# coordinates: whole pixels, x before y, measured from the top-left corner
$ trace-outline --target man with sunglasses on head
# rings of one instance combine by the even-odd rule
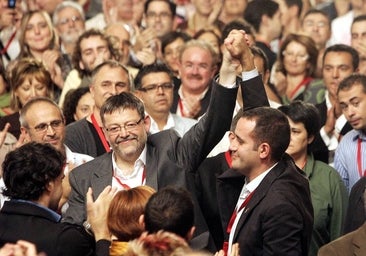
[[[153,63],[155,64],[148,65],[141,68],[134,81],[135,87],[135,95],[144,102],[145,110],[150,117],[151,121],[149,132],[152,134],[172,128],[182,137],[197,121],[193,119],[180,116],[171,113],[170,109],[173,103],[173,92],[174,86],[173,79],[173,75],[169,68],[164,64]]]

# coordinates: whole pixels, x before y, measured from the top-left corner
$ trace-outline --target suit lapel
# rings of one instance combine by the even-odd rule
[[[283,163],[279,162],[265,177],[261,182],[254,192],[254,193],[251,199],[248,203],[244,210],[236,227],[234,236],[232,241],[236,241],[238,235],[240,230],[242,229],[246,222],[248,218],[248,216],[250,216],[252,212],[266,195],[272,184],[282,172],[284,167],[283,168]]]
[[[362,227],[357,230],[354,235],[352,240],[353,252],[355,256],[362,256],[366,255],[366,242],[365,244],[366,238],[366,222]]]
[[[92,176],[91,183],[91,187],[93,188],[93,192],[94,196],[98,195],[103,191],[105,187],[112,184],[113,169],[112,162],[112,153],[107,153],[101,156],[100,155],[100,160],[98,165],[95,166],[95,170]]]
[[[158,190],[158,162],[159,156],[157,151],[155,147],[151,146],[149,142],[146,146],[147,147],[146,160],[146,185],[150,186],[156,190]]]

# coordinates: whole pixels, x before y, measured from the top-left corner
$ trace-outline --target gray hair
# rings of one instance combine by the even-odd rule
[[[64,1],[57,5],[57,6],[54,11],[52,21],[54,25],[57,25],[59,21],[59,12],[68,7],[74,8],[75,9],[79,12],[82,17],[82,18],[85,22],[85,14],[83,9],[81,5],[76,2],[72,1]]]

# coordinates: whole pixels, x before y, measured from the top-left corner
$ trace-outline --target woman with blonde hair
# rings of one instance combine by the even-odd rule
[[[144,227],[140,216],[144,214],[145,206],[151,195],[156,192],[153,188],[146,186],[137,186],[139,187],[132,188],[128,190],[124,190],[117,192],[112,201],[109,208],[107,220],[108,228],[112,236],[112,243],[110,249],[110,256],[118,256],[123,254],[127,250],[128,242],[135,239],[139,238],[144,231]]]
[[[24,58],[33,58],[42,62],[50,73],[52,79],[59,89],[60,92],[63,87],[64,80],[71,69],[71,63],[68,62],[66,57],[61,53],[59,45],[59,40],[56,32],[52,24],[51,18],[47,12],[43,11],[30,11],[23,16],[20,28],[21,30],[19,42],[21,46],[21,50],[17,59],[18,61]]]
[[[11,125],[9,132],[13,134],[17,138],[19,137],[20,133],[19,112],[26,102],[35,97],[43,96],[53,99],[53,95],[54,85],[50,75],[42,63],[34,59],[25,58],[17,62],[17,66],[12,69],[9,78],[11,94],[10,105],[10,109],[14,113],[0,118],[0,130],[4,129],[7,122]]]

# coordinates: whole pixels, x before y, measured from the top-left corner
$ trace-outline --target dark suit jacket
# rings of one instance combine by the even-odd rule
[[[147,172],[146,184],[158,190],[159,189],[168,185],[173,185],[185,187],[191,192],[195,206],[195,220],[196,230],[193,242],[200,240],[201,248],[208,246],[208,229],[198,205],[194,191],[194,174],[198,167],[212,149],[220,140],[224,134],[229,129],[235,104],[237,89],[227,89],[214,83],[212,86],[212,93],[210,105],[206,114],[202,117],[198,123],[194,126],[181,138],[177,134],[174,130],[168,130],[157,133],[148,137],[147,145],[146,174]],[[89,186],[93,188],[93,195],[96,198],[106,186],[111,184],[112,180],[112,163],[111,154],[105,154],[85,164],[78,167],[70,173],[70,182],[72,189],[69,199],[69,207],[65,216],[65,221],[80,224],[86,219],[85,208],[85,196]],[[259,76],[242,84],[244,101],[250,105],[255,106],[260,102],[268,103],[263,85]]]
[[[364,194],[366,186],[366,177],[362,177],[359,181],[357,181],[353,187],[352,187],[349,198],[349,202],[347,212],[343,233],[344,234],[354,231],[358,228],[366,221],[365,202],[366,198],[364,198]]]
[[[321,247],[318,253],[318,256],[366,256],[366,223],[365,223],[356,230],[333,241],[328,244]]]
[[[239,242],[240,255],[300,255],[307,256],[312,233],[313,219],[313,211],[308,180],[295,165],[292,159],[286,154],[280,162],[269,172],[256,189],[252,197],[241,216],[235,231],[233,243]],[[242,188],[244,184],[244,176],[234,170],[230,169],[218,177],[217,189],[218,201],[222,226],[226,228],[234,210]]]
[[[209,87],[205,95],[201,100],[200,102],[201,104],[201,109],[199,113],[194,117],[192,117],[196,119],[203,115],[207,110],[210,102],[210,99],[212,91],[212,86],[209,86]],[[181,84],[175,85],[173,95],[173,102],[170,111],[172,113],[177,113],[178,107],[178,103],[180,99],[180,97],[178,93],[179,87],[180,89]]]
[[[13,201],[6,201],[0,212],[0,247],[7,243],[7,242],[14,243],[20,239],[28,241],[35,244],[39,252],[44,252],[49,256],[71,256],[94,255],[94,249],[95,243],[93,238],[86,234],[84,229],[79,226],[62,223],[57,222],[52,214],[48,211],[37,206],[25,202]]]

